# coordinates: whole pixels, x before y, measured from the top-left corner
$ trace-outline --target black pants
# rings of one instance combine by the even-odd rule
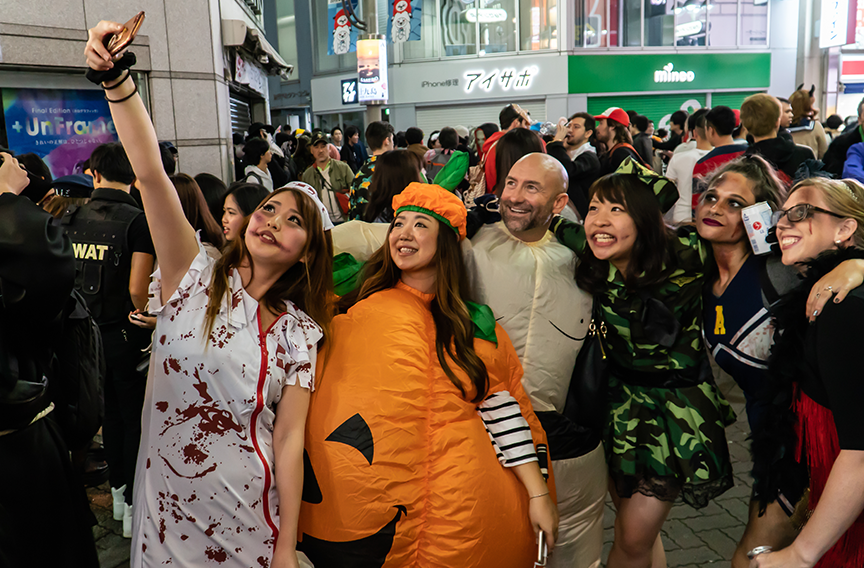
[[[98,568],[99,564],[91,528],[97,521],[90,510],[83,485],[72,469],[65,444],[50,415],[27,427],[8,435],[0,436],[0,534],[0,568],[55,568],[59,567]]]
[[[118,488],[126,484],[125,499],[127,504],[132,505],[134,476],[141,433],[141,416],[145,394],[146,378],[135,370],[142,357],[141,349],[149,344],[149,332],[145,333],[139,328],[129,324],[102,328],[106,362],[106,372],[104,388],[105,410],[103,424],[103,443],[110,474],[109,481],[112,488]]]

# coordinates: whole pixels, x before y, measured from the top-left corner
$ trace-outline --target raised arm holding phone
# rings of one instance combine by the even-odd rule
[[[132,566],[155,566],[169,561],[179,565],[202,565],[209,560],[231,560],[239,565],[258,565],[262,557],[272,568],[297,567],[296,538],[303,474],[302,458],[305,422],[315,371],[317,344],[326,336],[331,317],[332,267],[321,204],[314,192],[303,184],[275,190],[244,222],[239,235],[225,250],[221,260],[210,259],[184,215],[178,195],[162,167],[156,133],[128,69],[136,62],[131,54],[109,53],[110,34],[124,34],[130,27],[104,21],[90,30],[86,50],[90,81],[102,82],[115,125],[135,172],[159,263],[151,293],[150,310],[157,318],[134,495]]]

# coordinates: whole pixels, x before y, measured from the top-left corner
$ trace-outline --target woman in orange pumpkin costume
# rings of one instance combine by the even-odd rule
[[[366,264],[359,290],[346,314],[336,317],[307,420],[305,474],[298,549],[304,551],[316,568],[440,567],[481,568],[530,568],[537,554],[537,531],[544,530],[550,549],[557,531],[557,510],[544,477],[546,465],[545,436],[521,384],[522,368],[509,339],[487,308],[461,300],[468,292],[459,243],[465,236],[466,211],[459,198],[437,186],[413,183],[392,201],[396,214],[385,243]]]

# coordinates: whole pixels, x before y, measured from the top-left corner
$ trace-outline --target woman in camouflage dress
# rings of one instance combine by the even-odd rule
[[[594,294],[608,330],[605,343],[610,361],[608,397],[609,412],[604,431],[604,443],[610,475],[610,492],[616,504],[615,538],[607,566],[611,568],[651,566],[653,547],[672,505],[678,498],[698,509],[734,485],[724,428],[734,422],[735,414],[715,385],[702,338],[702,292],[705,264],[710,261],[710,246],[700,239],[693,226],[672,231],[664,224],[662,215],[677,201],[678,193],[674,183],[627,159],[613,175],[603,177],[591,187],[591,200],[584,226],[560,220],[553,225],[557,238],[580,256],[576,278],[581,288]],[[657,562],[663,562],[662,547],[658,547]]]

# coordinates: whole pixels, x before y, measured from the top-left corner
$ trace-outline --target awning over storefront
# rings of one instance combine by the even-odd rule
[[[266,72],[271,75],[278,75],[287,80],[294,69],[293,65],[288,64],[284,60],[266,39],[257,29],[250,27],[242,20],[222,20],[222,28],[223,46],[228,47],[235,47],[247,52],[253,56],[256,62],[261,65]]]

